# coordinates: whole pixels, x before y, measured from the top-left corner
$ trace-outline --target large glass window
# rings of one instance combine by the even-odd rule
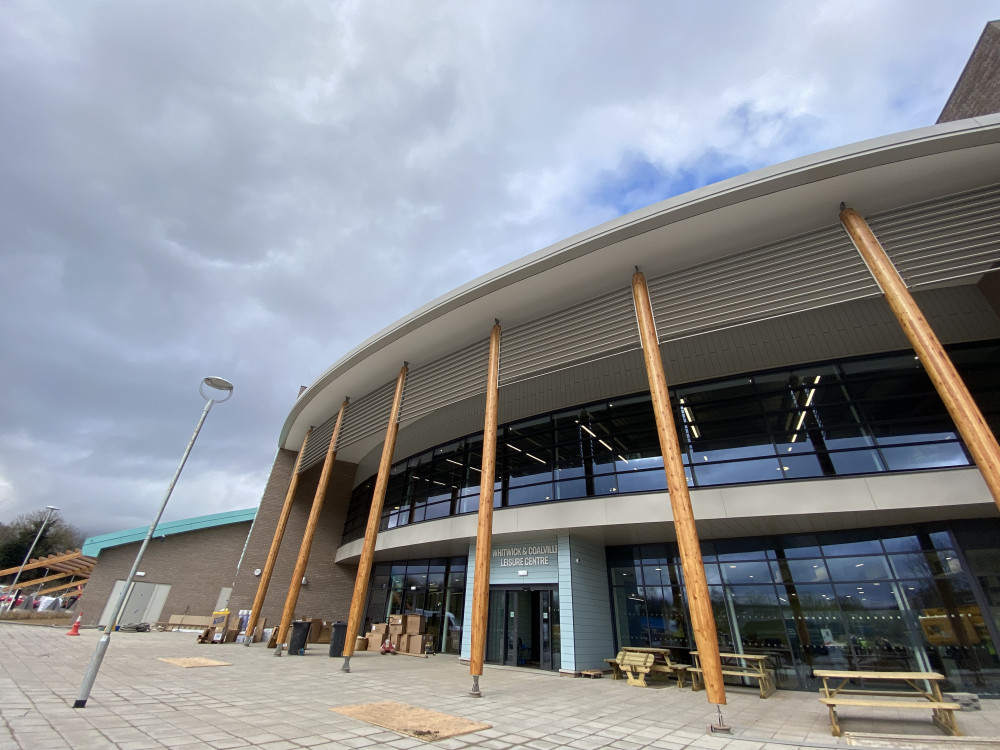
[[[464,613],[465,583],[467,557],[453,557],[377,563],[373,566],[366,611],[365,631],[374,623],[385,623],[391,614],[422,614],[426,617],[425,632],[434,639],[435,650],[445,653],[459,654],[461,649],[462,627]]]
[[[898,671],[939,671],[947,677],[945,689],[1000,695],[1000,660],[996,648],[1000,618],[1000,560],[996,547],[1000,524],[992,519],[973,522],[956,522],[948,527],[913,526],[799,536],[710,541],[701,543],[720,650],[768,656],[781,688],[816,689],[815,669]],[[677,649],[676,659],[682,661],[694,641],[685,628],[682,570],[675,545],[646,545],[606,548],[617,645],[661,645]]]
[[[688,485],[699,487],[966,466],[972,464],[966,450],[923,368],[912,353],[803,366],[678,387],[670,394]],[[498,431],[494,507],[509,507],[589,497],[665,490],[666,484],[655,421],[648,393],[591,403],[503,425]],[[385,529],[477,511],[483,436],[477,433],[398,462],[392,469],[379,526]],[[1000,342],[951,347],[952,356],[993,428],[1000,427]],[[355,488],[345,522],[344,542],[364,535],[375,479],[369,478]]]

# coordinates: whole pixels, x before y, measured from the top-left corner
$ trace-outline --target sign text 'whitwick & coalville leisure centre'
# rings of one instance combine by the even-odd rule
[[[558,544],[546,544],[519,546],[508,546],[493,548],[492,557],[497,560],[500,567],[524,567],[542,565],[548,565],[550,562],[549,555],[558,555]]]

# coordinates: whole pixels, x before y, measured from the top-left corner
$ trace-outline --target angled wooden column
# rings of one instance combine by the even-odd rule
[[[298,454],[284,502],[272,540],[271,546],[259,581],[258,588],[251,610],[246,629],[247,643],[257,625],[259,615],[264,603],[276,560],[287,524],[295,494],[299,483],[299,469],[313,428],[309,428]]]
[[[345,646],[343,651],[344,661],[341,670],[350,673],[350,659],[354,652],[355,643],[360,629],[375,548],[398,429],[398,420],[409,363],[404,362],[398,375],[378,472],[361,556],[358,569],[347,626]]]
[[[488,614],[489,583],[492,541],[492,528],[497,436],[499,367],[501,332],[498,320],[491,330],[482,454],[476,554],[474,570],[471,633],[470,673],[473,678],[472,696],[481,697],[478,681],[483,672]]]
[[[298,557],[292,576],[280,622],[277,643],[286,643],[289,627],[294,613],[311,550],[312,544],[324,502],[329,481],[336,458],[336,447],[343,418],[349,399],[345,399],[340,408],[332,434],[311,510],[303,536]]]
[[[667,481],[669,496],[687,592],[688,606],[709,702],[717,705],[726,704],[716,628],[698,536],[670,402],[648,290],[644,276],[637,268],[632,279],[632,289],[640,337],[650,388],[654,413]]]
[[[865,220],[856,211],[841,204],[840,219],[849,236],[882,290],[889,305],[910,342],[954,422],[983,477],[996,504],[1000,509],[1000,446],[959,374],[910,293],[904,281]]]

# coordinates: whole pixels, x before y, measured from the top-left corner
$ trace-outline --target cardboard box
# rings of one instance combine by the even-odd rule
[[[426,627],[426,617],[423,615],[409,614],[404,616],[405,632],[409,634],[423,634]]]
[[[324,623],[320,629],[318,640],[315,642],[320,643],[330,643],[332,636],[332,625],[324,622]]]
[[[418,654],[424,654],[427,641],[427,636],[423,635],[411,635],[409,645],[409,653]]]
[[[389,624],[389,636],[395,644],[395,637],[404,634],[404,626],[401,624],[397,625],[393,624]]]
[[[213,612],[211,627],[215,628],[217,632],[223,632],[227,629],[229,620],[230,613],[229,610],[222,610]]]
[[[391,627],[391,625],[402,625],[404,621],[404,617],[401,613],[396,615],[390,615],[388,619],[388,623]]]
[[[369,648],[369,640],[367,637],[363,637],[359,636],[356,640],[355,648],[355,652],[362,651],[367,651]]]

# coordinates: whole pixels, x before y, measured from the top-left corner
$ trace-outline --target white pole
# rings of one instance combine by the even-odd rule
[[[105,654],[109,646],[111,634],[115,629],[143,555],[152,537],[177,481],[208,414],[215,400],[207,395],[200,389],[207,402],[190,440],[185,450],[179,465],[168,486],[166,493],[142,543],[112,613],[111,619],[96,647],[89,664],[73,708],[81,708],[85,707]],[[220,378],[206,378],[202,384],[228,391],[226,398],[217,400],[220,404],[232,395],[232,385]]]

